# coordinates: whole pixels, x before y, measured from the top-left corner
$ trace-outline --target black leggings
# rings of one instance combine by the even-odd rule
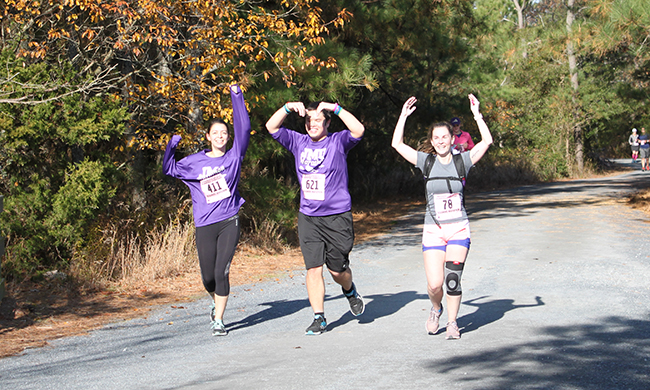
[[[230,291],[229,278],[229,270],[238,242],[240,235],[240,227],[238,221],[238,215],[237,215],[226,220],[206,226],[196,228],[196,242],[202,278],[204,286],[208,293],[215,293],[220,296],[228,296]]]

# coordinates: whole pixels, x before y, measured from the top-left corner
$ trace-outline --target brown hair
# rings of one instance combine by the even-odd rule
[[[210,133],[210,131],[213,125],[217,124],[221,124],[225,126],[228,132],[229,132],[229,128],[227,124],[222,119],[216,118],[215,119],[211,119],[207,124],[206,129],[206,134]]]
[[[449,131],[449,135],[453,137],[453,133],[452,126],[447,122],[438,122],[431,125],[428,130],[427,134],[427,138],[422,144],[421,150],[426,153],[435,153],[435,150],[433,146],[431,141],[433,136],[434,129],[441,127],[445,128]]]

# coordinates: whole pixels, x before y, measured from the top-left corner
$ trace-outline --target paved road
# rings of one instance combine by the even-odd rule
[[[210,337],[207,298],[176,309],[167,306],[147,318],[112,324],[89,335],[58,340],[44,348],[29,350],[20,356],[0,360],[0,389],[398,389],[650,389],[650,242],[647,238],[649,218],[618,201],[622,193],[650,185],[650,174],[638,170],[609,178],[540,185],[475,195],[468,199],[473,242],[463,278],[463,302],[458,322],[462,329],[462,340],[446,341],[443,332],[429,337],[423,327],[431,304],[427,301],[420,247],[422,211],[402,217],[389,234],[355,248],[351,257],[355,278],[368,306],[364,315],[356,319],[348,312],[347,302],[333,283],[327,285],[326,313],[330,331],[320,336],[303,335],[311,317],[301,272],[280,281],[235,287],[226,317],[230,335],[220,338]]]

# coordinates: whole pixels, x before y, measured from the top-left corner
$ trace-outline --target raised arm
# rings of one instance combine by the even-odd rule
[[[178,177],[177,175],[176,162],[174,158],[176,148],[181,139],[181,135],[173,135],[167,145],[163,159],[163,174],[174,177]]]
[[[317,113],[323,110],[327,110],[332,112],[340,118],[341,120],[350,131],[351,135],[355,138],[360,138],[364,135],[365,129],[363,125],[353,114],[346,110],[336,103],[321,102],[317,109]]]
[[[470,153],[470,157],[473,165],[480,160],[493,142],[492,136],[488,127],[484,120],[482,115],[479,110],[480,101],[472,94],[468,95],[470,102],[470,108],[473,114],[481,135],[481,141],[473,147]]]
[[[251,125],[249,116],[245,104],[243,93],[238,85],[235,84],[230,87],[230,92],[233,110],[233,120],[234,134],[233,147],[242,157],[245,155],[250,139]]]
[[[270,134],[274,134],[279,130],[283,123],[286,117],[293,111],[298,113],[301,117],[305,117],[306,110],[303,103],[299,102],[289,102],[277,110],[267,122],[266,127]]]
[[[417,151],[403,142],[403,137],[406,120],[416,109],[415,104],[418,100],[414,97],[410,97],[404,104],[399,118],[394,131],[391,146],[411,164],[416,165],[417,161]]]

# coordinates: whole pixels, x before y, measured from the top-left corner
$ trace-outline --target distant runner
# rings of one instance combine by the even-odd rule
[[[355,286],[349,266],[349,254],[352,250],[354,239],[353,222],[351,210],[351,198],[348,187],[347,153],[360,142],[364,134],[364,126],[350,113],[337,104],[322,102],[310,104],[306,109],[302,102],[289,102],[275,112],[266,124],[267,129],[274,139],[294,155],[296,172],[301,186],[301,196],[298,220],[299,240],[307,272],[306,283],[309,301],[314,313],[313,323],[306,329],[306,335],[317,335],[325,331],[327,324],[324,311],[325,286],[322,267],[326,265],[335,282],[341,286],[344,296],[348,299],[351,313],[356,317],[364,312],[364,303]],[[281,126],[285,119],[293,111],[305,118],[306,135]],[[349,129],[334,133],[328,133],[332,113],[336,114]]]
[[[650,140],[646,132],[644,126],[641,129],[641,134],[638,138],[639,144],[639,154],[641,161],[642,167],[642,171],[650,171],[650,167],[648,164],[648,159],[650,156]]]
[[[443,122],[437,123],[430,127],[426,152],[416,150],[403,143],[404,127],[407,119],[415,110],[416,97],[411,97],[404,104],[393,135],[392,146],[408,161],[424,172],[427,202],[422,240],[422,245],[428,294],[433,307],[425,324],[428,334],[434,334],[438,331],[440,317],[443,311],[442,299],[444,294],[443,283],[447,291],[448,320],[446,330],[446,339],[460,339],[460,331],[456,321],[462,297],[461,279],[465,261],[470,247],[470,227],[464,204],[463,190],[466,176],[472,166],[480,160],[492,143],[492,136],[479,110],[479,102],[474,95],[469,94],[470,107],[478,126],[482,140],[469,151],[456,155],[451,154],[454,137],[450,124]]]
[[[229,277],[230,267],[240,235],[238,213],[245,200],[239,195],[238,188],[242,163],[249,143],[251,127],[242,92],[238,85],[232,85],[230,91],[233,109],[234,137],[232,148],[228,150],[226,146],[229,139],[228,127],[222,119],[214,119],[208,123],[206,138],[210,143],[211,148],[186,157],[176,163],[174,156],[176,148],[181,139],[180,135],[174,135],[168,143],[163,160],[163,172],[167,175],[180,179],[189,187],[192,199],[194,220],[196,228],[196,243],[204,287],[214,300],[210,313],[212,335],[217,336],[224,336],[228,334],[223,322],[223,316],[227,303],[230,290]]]
[[[471,150],[475,145],[472,139],[470,134],[461,130],[461,126],[462,124],[460,118],[456,117],[451,119],[450,124],[452,125],[452,129],[454,138],[453,144],[453,149],[454,155],[456,152],[460,153]]]
[[[633,164],[637,160],[639,153],[639,143],[638,139],[639,137],[637,133],[637,129],[633,127],[632,132],[632,133],[629,137],[628,142],[631,148],[632,156],[632,160]]]

